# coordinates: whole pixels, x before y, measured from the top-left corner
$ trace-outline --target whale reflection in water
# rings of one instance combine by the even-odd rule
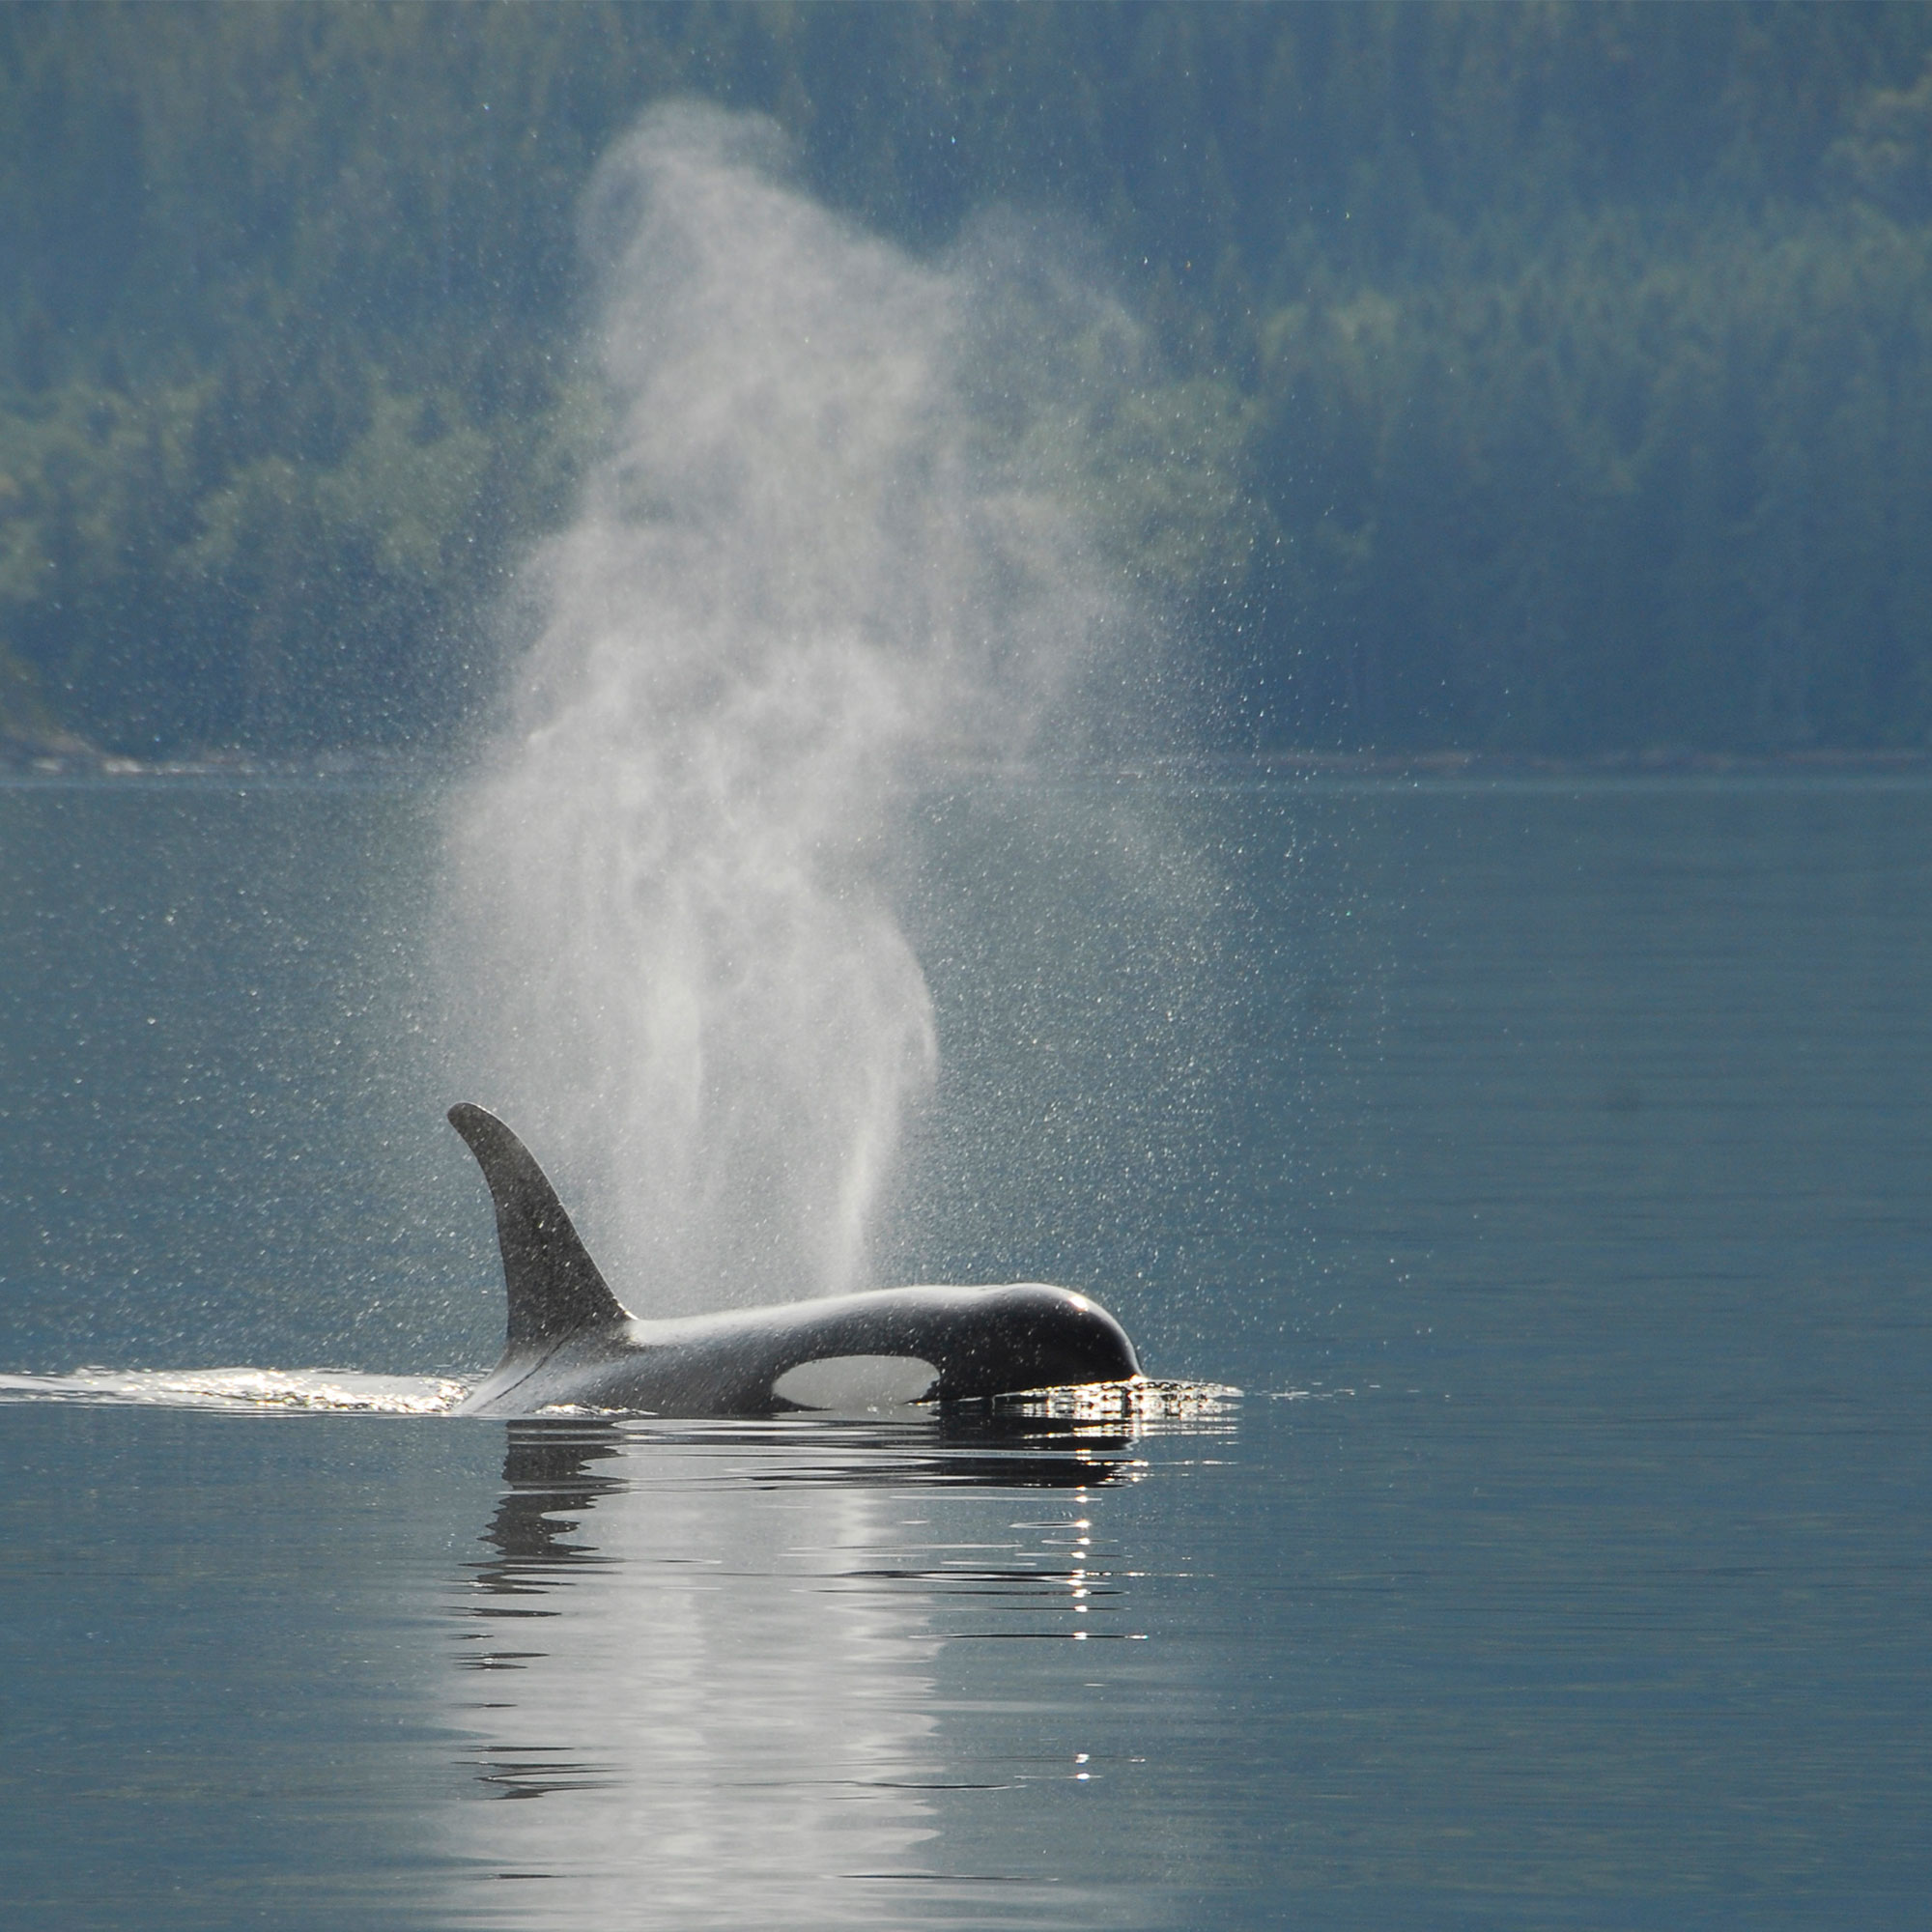
[[[469,1777],[450,1792],[442,1842],[469,1874],[459,1917],[533,1928],[645,1922],[702,1929],[768,1923],[815,1928],[980,1922],[988,1887],[998,1889],[1002,1924],[1128,1923],[1118,1902],[1085,1917],[1034,1825],[1043,1726],[1058,1772],[1091,1742],[1081,1709],[1142,1650],[1128,1599],[1139,1565],[1115,1548],[1102,1499],[1134,1492],[1144,1472],[1134,1427],[933,1408],[895,1417],[671,1421],[565,1417],[507,1421],[500,1491],[454,1597],[450,1720]]]
[[[508,1126],[481,1107],[462,1102],[447,1116],[476,1157],[493,1199],[508,1301],[506,1347],[497,1368],[467,1397],[458,1412],[509,1417],[570,1408],[687,1417],[769,1415],[792,1410],[982,1400],[1050,1387],[1130,1382],[1141,1375],[1133,1346],[1113,1317],[1083,1294],[1043,1284],[889,1289],[695,1318],[645,1321],[633,1317],[612,1295],[539,1165]]]

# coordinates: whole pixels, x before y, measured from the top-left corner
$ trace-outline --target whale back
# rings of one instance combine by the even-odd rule
[[[1141,1373],[1134,1347],[1112,1315],[1075,1291],[1037,1282],[979,1287],[929,1285],[867,1291],[782,1305],[639,1322],[612,1295],[539,1165],[509,1127],[482,1107],[461,1102],[447,1116],[479,1163],[494,1204],[508,1301],[506,1349],[496,1370],[466,1396],[457,1412],[473,1415],[534,1415],[565,1407],[666,1415],[763,1415],[815,1406],[812,1377],[797,1382],[794,1372],[812,1366],[830,1388],[861,1363],[875,1371],[890,1363],[893,1388],[926,1392],[907,1399],[953,1403],[1045,1387],[1130,1379]]]
[[[541,1167],[511,1129],[488,1110],[468,1102],[451,1107],[446,1118],[474,1153],[492,1197],[506,1285],[508,1309],[505,1360],[547,1352],[581,1330],[624,1322],[631,1319],[605,1283]]]

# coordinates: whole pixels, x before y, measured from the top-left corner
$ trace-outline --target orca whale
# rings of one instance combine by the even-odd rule
[[[457,1414],[515,1417],[564,1407],[688,1417],[761,1416],[800,1409],[918,1401],[948,1404],[1068,1385],[1127,1380],[1141,1374],[1134,1348],[1115,1318],[1083,1294],[1044,1284],[887,1289],[692,1318],[642,1320],[632,1316],[612,1295],[539,1165],[508,1126],[482,1107],[460,1102],[447,1117],[476,1157],[493,1200],[508,1300],[506,1346],[497,1368],[460,1404]]]

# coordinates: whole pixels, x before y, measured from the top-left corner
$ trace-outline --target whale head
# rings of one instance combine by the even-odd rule
[[[1117,1320],[1100,1305],[1075,1291],[1041,1283],[1021,1283],[985,1288],[941,1291],[959,1297],[957,1317],[947,1325],[936,1396],[943,1401],[1074,1384],[1130,1379],[1141,1373],[1133,1345]]]

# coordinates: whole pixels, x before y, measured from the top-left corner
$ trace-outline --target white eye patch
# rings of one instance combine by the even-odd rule
[[[847,1355],[815,1359],[791,1368],[774,1381],[773,1394],[781,1400],[806,1407],[821,1409],[867,1409],[897,1406],[917,1402],[928,1394],[938,1378],[933,1365],[912,1356]]]

